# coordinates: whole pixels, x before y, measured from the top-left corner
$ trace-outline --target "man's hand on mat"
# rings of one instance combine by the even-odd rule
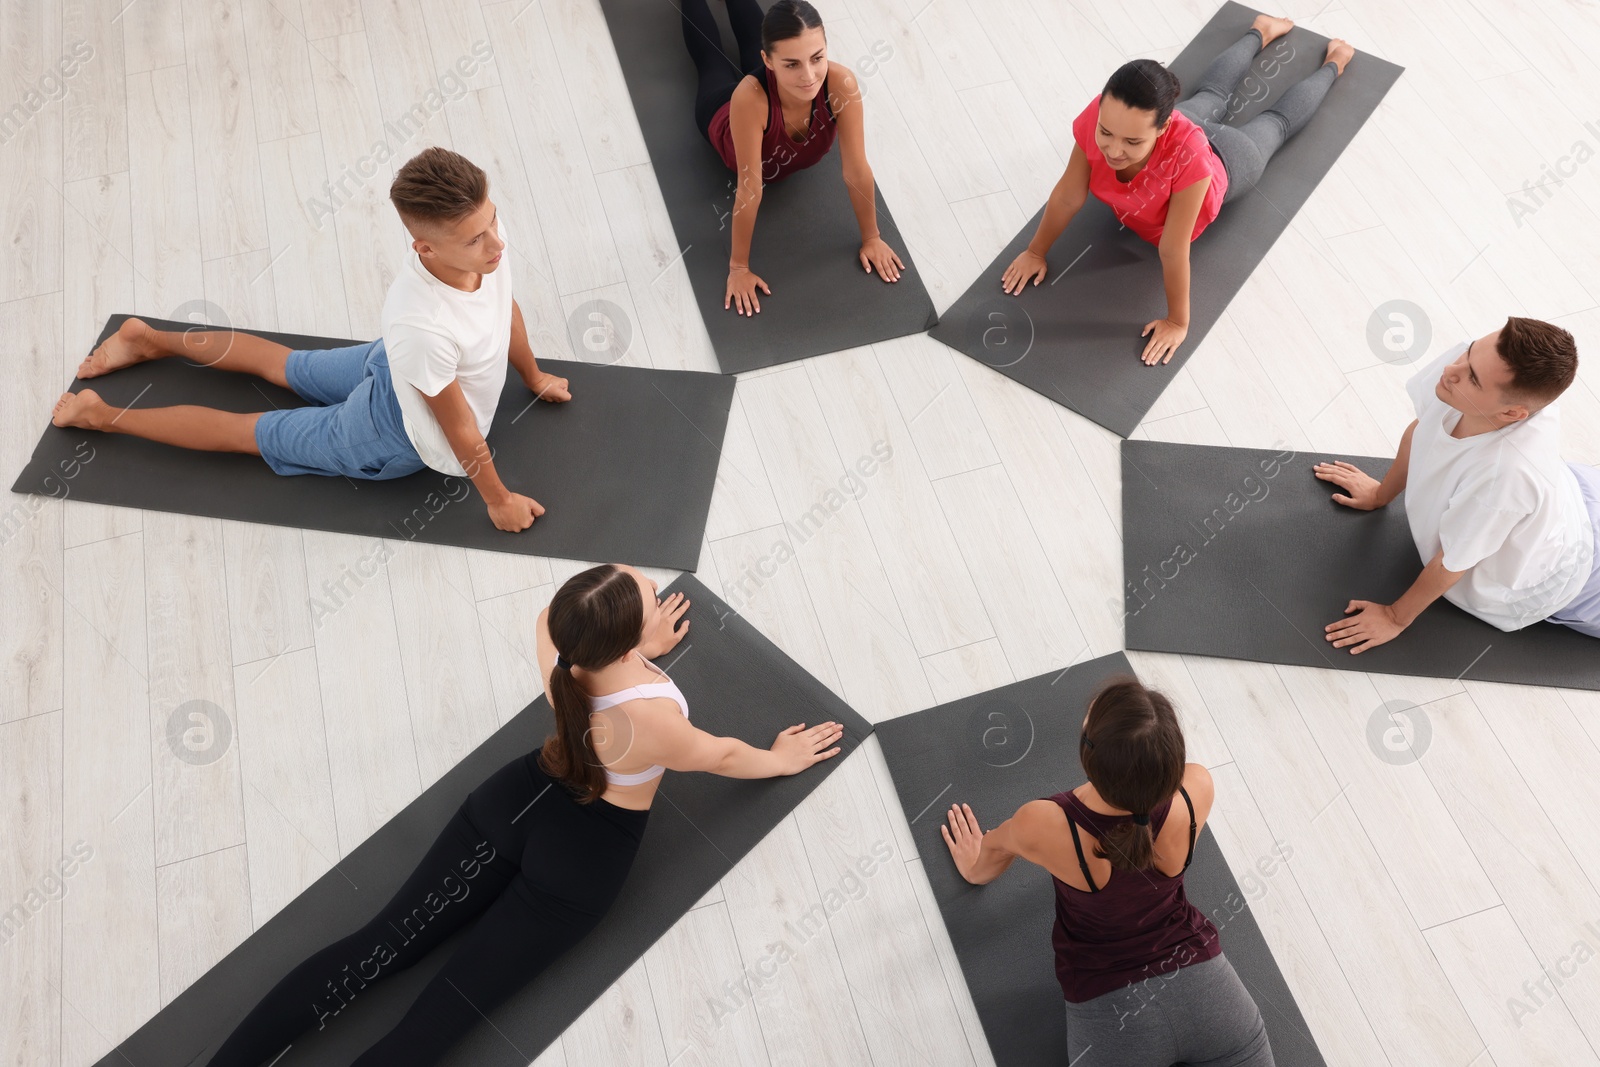
[[[535,519],[544,514],[546,509],[534,499],[512,492],[504,501],[488,504],[489,514],[495,526],[502,531],[511,532],[519,532],[531,526]]]
[[[568,379],[540,371],[525,383],[534,394],[536,399],[557,403],[569,401],[571,397]]]
[[[665,601],[657,600],[659,613],[655,624],[646,632],[638,650],[646,659],[654,659],[674,648],[687,633],[690,624],[686,621],[680,629],[677,624],[689,608],[689,602],[682,592],[671,594]]]
[[[1168,363],[1187,334],[1187,326],[1178,324],[1166,319],[1159,319],[1147,323],[1141,332],[1141,336],[1149,335],[1149,339],[1141,357],[1145,364]]]
[[[787,728],[778,735],[770,749],[780,759],[780,775],[792,775],[808,768],[821,760],[833,757],[842,750],[838,747],[831,747],[843,736],[843,726],[835,722],[827,722],[808,729],[804,723]]]
[[[725,294],[725,310],[731,306],[735,307],[741,315],[752,315],[760,311],[759,299],[756,294],[757,289],[770,296],[770,289],[762,278],[752,272],[746,267],[730,267]]]
[[[879,237],[874,237],[862,243],[859,255],[861,264],[868,274],[875,270],[884,281],[889,282],[897,281],[904,267],[903,263],[891,247]]]
[[[1396,617],[1392,606],[1368,601],[1352,600],[1345,610],[1347,617],[1325,627],[1326,639],[1338,648],[1356,645],[1350,649],[1352,655],[1389,642],[1406,628]]]
[[[1345,506],[1364,511],[1373,510],[1383,506],[1379,496],[1381,483],[1350,463],[1342,461],[1318,463],[1313,469],[1316,477],[1321,480],[1331,481],[1346,491],[1333,494],[1332,500]]]
[[[1030,280],[1036,287],[1047,274],[1047,263],[1046,258],[1024,249],[1007,268],[1002,277],[1003,289],[1008,294],[1017,295],[1021,293]]]
[[[981,853],[983,834],[969,804],[951,805],[947,815],[947,823],[939,827],[959,872],[965,880],[971,881],[971,873],[975,869]]]

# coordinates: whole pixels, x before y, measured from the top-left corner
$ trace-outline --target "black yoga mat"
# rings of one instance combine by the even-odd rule
[[[1255,189],[1226,204],[1218,217],[1191,247],[1191,319],[1186,339],[1168,365],[1147,366],[1138,358],[1147,341],[1138,334],[1146,322],[1165,316],[1167,307],[1158,249],[1121,225],[1108,207],[1092,196],[1049,251],[1050,271],[1043,282],[1014,297],[1003,293],[1000,280],[1008,264],[1027,246],[1043,213],[1043,207],[944,315],[930,335],[1124,437],[1138,425],[1404,69],[1359,51],[1308,124],[1276,152]],[[1261,53],[1247,86],[1267,89],[1236,96],[1231,106],[1243,104],[1229,124],[1243,124],[1322,63],[1327,39],[1299,26]],[[1230,1],[1169,66],[1186,88],[1195,84],[1210,62],[1245,32],[1258,12]],[[1077,115],[1055,116],[1064,125]]]
[[[340,477],[276,475],[259,456],[196,452],[121,435],[55,427],[48,422],[33,456],[11,489],[113,505],[531,555],[608,560],[684,570],[697,566],[734,386],[721,375],[541,360],[541,369],[569,378],[574,399],[562,405],[537,402],[512,368],[487,440],[505,485],[539,501],[548,511],[520,534],[498,531],[470,480],[428,470],[390,481],[361,481]],[[194,404],[243,413],[306,405],[295,393],[259,379],[170,357],[72,384],[72,392],[89,386],[117,407]],[[296,349],[335,348],[359,342],[245,330]],[[145,318],[159,330],[195,329],[193,324]],[[111,316],[96,345],[130,316]]]
[[[689,278],[722,371],[733,374],[927,330],[936,320],[934,307],[880,190],[876,191],[877,221],[882,239],[897,252],[906,267],[897,282],[885,283],[859,266],[860,233],[842,175],[838,143],[818,164],[764,186],[751,249],[750,268],[767,282],[772,295],[758,293],[762,311],[751,317],[723,307],[730,252],[734,178],[693,121],[698,74],[684,44],[681,17],[676,0],[600,0]],[[734,69],[738,56],[721,2],[709,5],[724,27],[723,47]]]
[[[1600,689],[1600,640],[1545,621],[1508,634],[1439,599],[1393,641],[1355,656],[1326,642],[1323,627],[1339,619],[1350,599],[1393,603],[1423,569],[1404,513],[1404,496],[1380,511],[1356,512],[1331,501],[1338,487],[1316,480],[1311,467],[1324,460],[1345,459],[1381,480],[1391,459],[1130,441],[1122,442],[1126,644],[1128,648],[1377,673]]]
[[[792,777],[744,781],[701,773],[668,772],[653,803],[643,844],[618,902],[584,941],[478,1025],[442,1063],[447,1067],[524,1067],[543,1050],[859,745],[872,726],[687,574],[668,587],[689,597],[692,631],[661,663],[686,693],[696,726],[765,747],[790,724],[836,721],[846,726],[840,754]],[[470,791],[509,761],[535,748],[553,729],[552,711],[541,696],[254,933],[100,1062],[101,1067],[179,1067],[204,1063],[259,998],[302,959],[367,922],[401,884]],[[412,968],[360,992],[325,1030],[308,1032],[273,1067],[343,1067],[392,1028],[453,949],[459,934]]]
[[[1068,1063],[1066,1018],[1051,945],[1055,898],[1049,873],[1021,860],[988,886],[972,886],[957,873],[939,830],[951,803],[968,803],[984,829],[996,827],[1025,802],[1077,787],[1086,780],[1077,758],[1079,732],[1090,696],[1106,677],[1134,672],[1123,654],[1117,653],[1073,667],[877,724],[882,750],[996,1062],[1001,1067],[1060,1067]],[[1251,912],[1246,897],[1270,890],[1270,879],[1283,873],[1278,857],[1263,857],[1248,875],[1253,890],[1243,893],[1208,828],[1202,831],[1185,883],[1188,897],[1218,928],[1224,952],[1261,1009],[1278,1067],[1324,1067],[1325,1062]]]

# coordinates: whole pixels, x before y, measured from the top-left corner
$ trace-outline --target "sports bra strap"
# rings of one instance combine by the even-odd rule
[[[1096,893],[1100,891],[1090,873],[1082,847],[1077,825],[1064,805],[1062,809],[1067,818],[1079,865],[1091,892]]]
[[[1187,871],[1193,857],[1197,830],[1197,824],[1192,800],[1184,787],[1180,783],[1179,790],[1189,810],[1190,818],[1188,853],[1182,870]]]

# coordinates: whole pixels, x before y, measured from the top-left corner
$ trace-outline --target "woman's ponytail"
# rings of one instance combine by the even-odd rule
[[[1185,742],[1174,710],[1167,697],[1132,678],[1115,678],[1106,683],[1091,701],[1087,725],[1080,741],[1080,760],[1089,779],[1106,803],[1135,813],[1132,819],[1116,824],[1100,837],[1094,854],[1110,861],[1114,869],[1141,871],[1154,867],[1154,836],[1149,813],[1171,798],[1182,782],[1186,758]]]
[[[605,792],[605,770],[594,748],[590,722],[590,698],[571,673],[574,666],[594,672],[621,659],[639,644],[643,619],[643,602],[638,583],[630,573],[608,563],[585,571],[566,581],[553,598],[547,616],[549,632],[557,650],[557,662],[548,679],[556,730],[544,743],[539,756],[545,771],[562,782],[581,804],[591,802]]]

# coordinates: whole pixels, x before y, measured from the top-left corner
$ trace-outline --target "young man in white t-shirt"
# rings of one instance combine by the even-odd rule
[[[1392,604],[1350,600],[1344,618],[1326,626],[1326,640],[1355,654],[1392,640],[1440,596],[1503,631],[1513,631],[1546,619],[1600,638],[1600,560],[1595,552],[1600,521],[1600,469],[1561,460],[1559,410],[1555,401],[1575,380],[1578,356],[1571,333],[1539,320],[1511,317],[1500,330],[1452,349],[1406,383],[1418,417],[1405,431],[1395,460],[1381,483],[1343,460],[1315,466],[1316,476],[1343,489],[1332,500],[1363,511],[1385,506],[1404,492],[1408,522],[1424,568],[1412,586]]]
[[[506,242],[484,172],[459,154],[435,146],[403,165],[391,186],[391,199],[413,238],[411,255],[386,297],[379,340],[336,350],[296,350],[253,335],[224,330],[159,331],[131,317],[78,367],[79,378],[98,377],[134,363],[177,355],[220,369],[251,374],[298,393],[309,406],[243,414],[193,405],[115,409],[90,388],[61,395],[52,414],[54,424],[127,434],[190,449],[258,454],[279,474],[317,474],[368,480],[398,478],[427,468],[472,478],[498,529],[523,531],[545,510],[537,501],[512,491],[500,480],[484,438],[495,415],[509,361],[536,398],[559,403],[570,399],[567,380],[539,370],[512,289]]]

